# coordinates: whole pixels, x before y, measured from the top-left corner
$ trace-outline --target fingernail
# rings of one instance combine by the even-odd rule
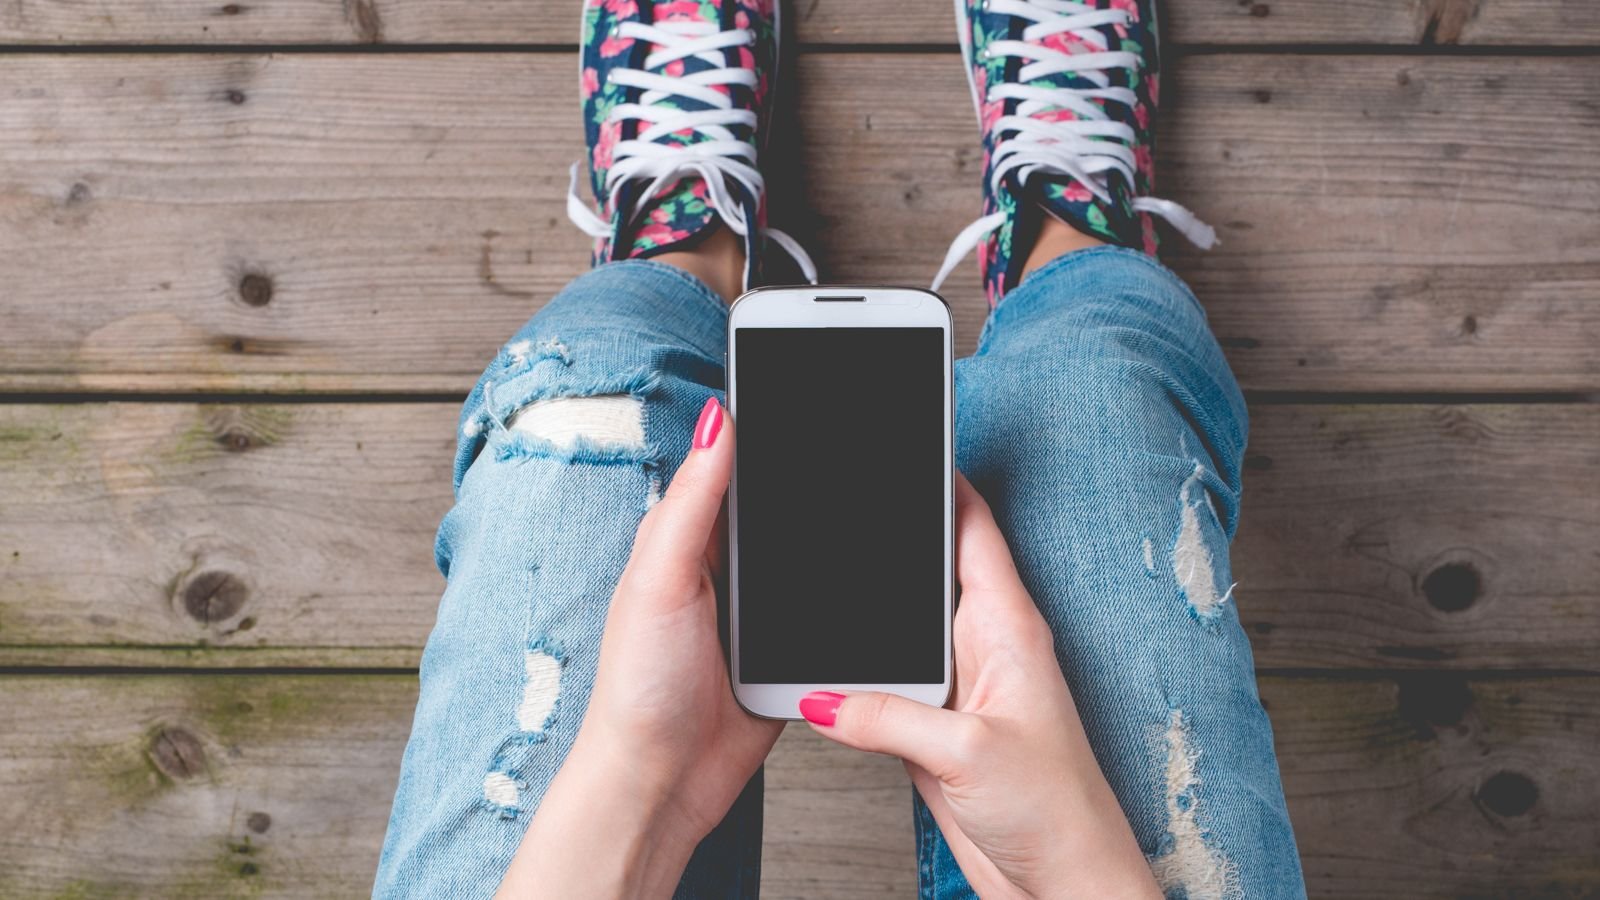
[[[799,702],[799,712],[809,722],[823,726],[834,726],[837,716],[837,710],[846,696],[840,693],[829,691],[817,691],[806,694]]]
[[[701,412],[694,431],[693,444],[694,449],[705,449],[714,445],[723,423],[723,410],[715,396],[708,398]]]

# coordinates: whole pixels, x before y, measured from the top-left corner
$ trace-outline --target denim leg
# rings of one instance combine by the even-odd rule
[[[637,524],[688,450],[692,425],[706,397],[721,390],[726,309],[707,287],[679,270],[650,261],[626,261],[603,266],[573,281],[507,344],[467,399],[461,418],[455,472],[456,503],[440,526],[435,555],[448,583],[421,664],[419,698],[373,893],[382,897],[486,897],[493,894],[546,788],[571,746],[591,692],[609,599],[628,556]],[[757,891],[761,832],[761,781],[759,772],[724,821],[697,849],[677,893],[682,897],[754,897]]]
[[[1196,899],[1302,897],[1304,889],[1265,712],[1258,700],[1251,651],[1235,612],[1228,548],[1239,513],[1240,464],[1248,430],[1244,401],[1195,299],[1177,277],[1143,254],[1110,246],[1068,255],[1037,271],[1002,300],[986,325],[976,355],[957,364],[957,463],[992,505],[1027,586],[1053,628],[1056,650],[1101,765],[1168,897]],[[936,834],[919,845],[924,898],[972,896],[949,851],[917,800],[919,825]]]

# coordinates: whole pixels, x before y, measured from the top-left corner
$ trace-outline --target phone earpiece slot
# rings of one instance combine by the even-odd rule
[[[843,295],[821,296],[814,296],[814,302],[861,302],[865,300],[865,296],[861,295]]]

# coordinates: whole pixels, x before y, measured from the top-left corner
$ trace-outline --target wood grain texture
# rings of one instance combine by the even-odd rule
[[[1263,679],[1261,694],[1273,719],[1280,765],[1311,896],[1377,898],[1443,896],[1568,897],[1590,895],[1600,883],[1600,861],[1592,851],[1600,842],[1600,829],[1589,812],[1598,758],[1589,750],[1600,735],[1588,712],[1600,695],[1591,679],[1534,680],[1512,679],[1476,680],[1429,673],[1400,681]]]
[[[0,702],[12,724],[0,732],[0,816],[30,825],[0,834],[0,892],[9,897],[105,897],[354,896],[368,892],[415,696],[414,678],[402,676],[202,676],[7,677],[0,680]],[[1600,865],[1592,854],[1600,833],[1584,787],[1599,778],[1600,682],[1590,678],[1466,679],[1434,675],[1431,680],[1267,678],[1260,687],[1275,724],[1285,784],[1313,897],[1581,896],[1600,884]],[[769,762],[763,896],[786,899],[913,897],[915,877],[908,782],[897,761],[843,750],[799,727],[789,729]]]
[[[432,535],[448,506],[456,408],[446,403],[243,405],[111,404],[0,406],[0,590],[0,665],[415,666],[443,585],[432,563]],[[1600,670],[1600,496],[1579,486],[1600,483],[1600,407],[1591,405],[1323,406],[1258,406],[1247,460],[1243,523],[1234,546],[1236,595],[1260,665],[1267,668],[1480,667]]]
[[[1245,458],[1243,514],[1233,548],[1239,607],[1261,665],[1276,667],[1410,666],[1428,668],[1506,667],[1600,669],[1600,552],[1600,428],[1600,406],[1258,406],[1252,410],[1251,446]],[[1509,637],[1522,649],[1505,652]]]
[[[307,677],[297,678],[173,678],[13,677],[0,682],[7,727],[0,729],[0,808],[9,823],[28,822],[0,832],[0,896],[20,898],[351,896],[369,890],[415,697],[414,677]]]
[[[449,505],[456,407],[448,404],[374,405],[207,406],[131,404],[0,407],[0,604],[0,642],[20,654],[10,664],[73,663],[77,646],[100,646],[91,656],[105,662],[179,658],[187,664],[414,666],[444,585],[432,561],[432,536]]]
[[[567,44],[575,41],[581,4],[576,0],[253,0],[164,0],[131,5],[113,0],[8,0],[0,5],[0,42],[30,45],[89,44],[502,44],[506,43]],[[1582,0],[1286,0],[1174,0],[1163,7],[1165,35],[1174,44],[1359,44],[1584,45],[1600,40],[1600,9]],[[831,44],[954,44],[954,15],[949,2],[886,0],[796,0],[786,8],[796,35],[801,42]]]
[[[585,266],[586,242],[563,216],[567,166],[582,157],[566,57],[510,54],[222,55],[1,57],[0,232],[25,252],[0,255],[8,302],[0,310],[0,389],[67,391],[465,391],[490,353],[548,296]],[[1173,265],[1192,282],[1247,389],[1335,391],[1596,391],[1600,376],[1600,175],[1599,58],[1205,56],[1182,59],[1166,86],[1169,109],[1160,158],[1163,190],[1218,226],[1224,245],[1203,257],[1169,241]],[[802,183],[776,178],[810,207],[774,210],[814,248],[828,280],[919,284],[931,277],[950,237],[975,214],[980,161],[961,69],[948,54],[828,55],[801,59]],[[969,261],[948,284],[963,346],[970,348],[986,311]],[[876,89],[886,78],[904,86],[891,95]]]

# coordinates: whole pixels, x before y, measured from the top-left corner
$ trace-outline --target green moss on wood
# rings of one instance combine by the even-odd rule
[[[159,768],[151,756],[151,746],[163,726],[155,725],[141,733],[122,742],[85,749],[81,757],[86,770],[96,774],[106,790],[107,796],[116,800],[123,808],[135,808],[175,786],[174,781]]]
[[[47,406],[27,407],[26,421],[12,421],[0,426],[0,461],[11,463],[48,460],[57,463],[76,458],[79,452],[78,437],[62,425],[60,408]]]

